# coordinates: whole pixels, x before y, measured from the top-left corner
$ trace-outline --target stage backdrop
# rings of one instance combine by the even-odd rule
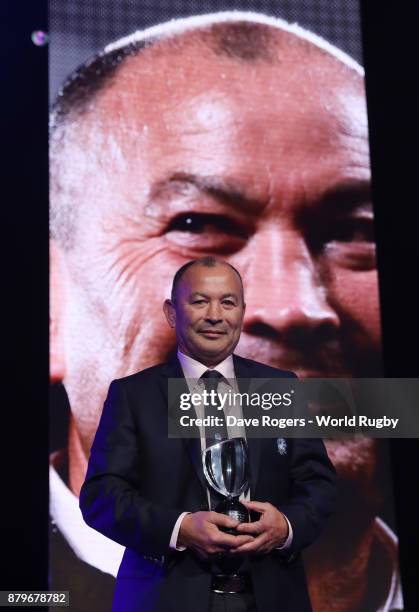
[[[169,296],[172,275],[185,261],[205,255],[220,256],[235,265],[243,275],[247,308],[238,354],[296,372],[300,376],[364,377],[381,375],[380,316],[370,182],[368,138],[358,4],[355,0],[268,1],[128,0],[74,1],[50,0],[51,189],[51,537],[50,588],[70,590],[71,608],[90,612],[110,610],[114,579],[124,549],[84,525],[78,507],[78,494],[84,478],[90,447],[110,381],[163,361],[175,350],[174,336],[163,320],[162,301]],[[321,539],[306,552],[305,561],[315,612],[402,610],[387,449],[381,440],[356,439],[326,442],[339,476],[339,508]],[[113,45],[118,39],[169,20],[232,10],[258,12],[241,18],[246,24],[227,33],[213,24],[211,44],[185,34],[175,44],[157,43],[161,28],[143,46],[140,34]],[[264,28],[277,28],[278,44],[271,41]],[[208,28],[208,17],[188,28]],[[286,20],[271,23],[265,16]]]

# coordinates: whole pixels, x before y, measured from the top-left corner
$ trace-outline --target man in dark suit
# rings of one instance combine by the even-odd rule
[[[194,379],[205,385],[208,378],[217,378],[217,384],[233,379],[294,377],[292,373],[276,369],[232,355],[240,336],[245,308],[242,283],[239,273],[228,264],[209,257],[185,264],[175,275],[171,300],[165,300],[164,311],[170,326],[175,327],[179,353],[172,361],[115,381],[111,385],[91,452],[87,475],[81,491],[80,505],[85,521],[94,528],[127,548],[118,574],[113,607],[115,611],[191,612],[197,609],[270,612],[275,610],[304,612],[311,609],[300,552],[318,536],[333,507],[335,495],[335,473],[321,440],[288,440],[280,448],[276,439],[248,439],[250,474],[250,495],[254,501],[242,500],[249,510],[257,513],[257,519],[243,524],[213,510],[202,472],[201,450],[208,442],[208,434],[204,429],[200,439],[185,440],[169,438],[167,432],[168,378]],[[242,560],[235,585],[219,585],[214,567],[225,555]],[[223,527],[237,528],[238,536],[222,532]]]

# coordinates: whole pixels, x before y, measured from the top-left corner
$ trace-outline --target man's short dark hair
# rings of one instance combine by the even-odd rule
[[[215,267],[219,265],[226,265],[230,267],[236,274],[239,279],[241,286],[243,303],[244,301],[244,293],[242,277],[237,269],[229,263],[225,261],[219,260],[210,256],[205,257],[189,261],[179,268],[175,274],[173,279],[171,293],[171,298],[172,302],[176,302],[176,291],[180,281],[188,269],[194,265],[198,265],[210,268]]]

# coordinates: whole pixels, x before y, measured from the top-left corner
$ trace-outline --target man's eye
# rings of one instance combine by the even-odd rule
[[[192,304],[196,304],[198,305],[206,303],[204,299],[196,299],[198,300],[194,300],[193,299]]]

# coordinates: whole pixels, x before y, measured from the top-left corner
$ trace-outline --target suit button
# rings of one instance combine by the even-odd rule
[[[200,508],[201,511],[208,511],[209,509],[209,507],[207,503],[201,503]]]

